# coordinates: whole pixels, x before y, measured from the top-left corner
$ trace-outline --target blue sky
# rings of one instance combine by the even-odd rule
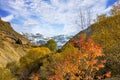
[[[87,8],[88,9],[92,11],[92,18],[93,20],[96,16],[97,15],[104,13],[108,13],[111,8],[115,3],[118,0],[0,0],[0,17],[5,21],[9,21],[14,29],[18,32],[36,33],[40,33],[46,36],[50,36],[57,35],[61,34],[70,35],[78,33],[81,29],[82,28],[75,23],[79,17],[79,11],[80,7],[84,12]]]

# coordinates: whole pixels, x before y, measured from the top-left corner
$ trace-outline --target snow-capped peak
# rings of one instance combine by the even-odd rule
[[[58,48],[60,48],[68,41],[69,41],[72,36],[64,35],[58,35],[51,37],[47,37],[39,33],[34,34],[30,33],[21,33],[21,34],[33,43],[38,44],[38,45],[45,44],[48,40],[53,39],[57,42]]]

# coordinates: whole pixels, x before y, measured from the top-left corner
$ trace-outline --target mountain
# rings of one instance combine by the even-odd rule
[[[3,66],[4,66],[9,62],[20,60],[18,59],[23,56],[24,54],[25,56],[25,54],[29,48],[30,44],[30,42],[25,38],[21,35],[15,31],[14,31],[9,22],[2,21],[0,18],[0,67]]]
[[[20,33],[25,37],[29,40],[29,41],[38,45],[45,44],[48,40],[53,39],[57,42],[58,48],[61,48],[66,42],[70,40],[71,37],[72,39],[72,36],[63,35],[59,35],[51,37],[46,37],[43,35],[39,33],[35,34],[29,33]]]
[[[103,52],[105,53],[106,57],[105,57],[107,61],[105,69],[104,69],[100,72],[111,71],[112,73],[112,75],[119,75],[120,73],[120,67],[119,69],[120,65],[120,15],[114,15],[116,16],[112,16],[104,18],[102,21],[99,21],[95,23],[86,29],[80,32],[71,39],[66,45],[65,44],[63,48],[62,46],[63,51],[65,48],[66,47],[70,46],[67,44],[71,42],[70,41],[75,40],[75,41],[81,38],[78,37],[82,34],[86,34],[87,38],[89,37],[93,39],[93,41],[97,43],[103,48]]]

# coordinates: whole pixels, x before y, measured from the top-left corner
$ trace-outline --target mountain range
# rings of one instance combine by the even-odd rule
[[[21,35],[22,35],[26,38],[31,42],[35,44],[40,45],[47,43],[48,40],[53,39],[57,42],[57,44],[58,50],[60,48],[74,36],[70,35],[58,35],[50,37],[47,37],[39,33],[34,34],[30,33],[23,33],[22,31]]]

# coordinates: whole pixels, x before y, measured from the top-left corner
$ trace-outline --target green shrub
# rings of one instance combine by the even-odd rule
[[[7,70],[8,68],[12,74],[16,76],[17,74],[18,68],[19,70],[19,63],[15,62],[11,62],[6,65]]]
[[[47,48],[45,47],[37,47],[39,48],[34,48],[29,51],[25,56],[20,59],[20,63],[23,64],[28,64],[35,61],[36,60],[42,57],[44,57],[44,56],[49,54],[50,53],[52,52]]]
[[[9,69],[4,68],[0,68],[0,80],[17,80],[10,71]]]
[[[49,48],[51,51],[55,52],[57,49],[57,44],[55,40],[54,39],[50,39],[44,46]]]

